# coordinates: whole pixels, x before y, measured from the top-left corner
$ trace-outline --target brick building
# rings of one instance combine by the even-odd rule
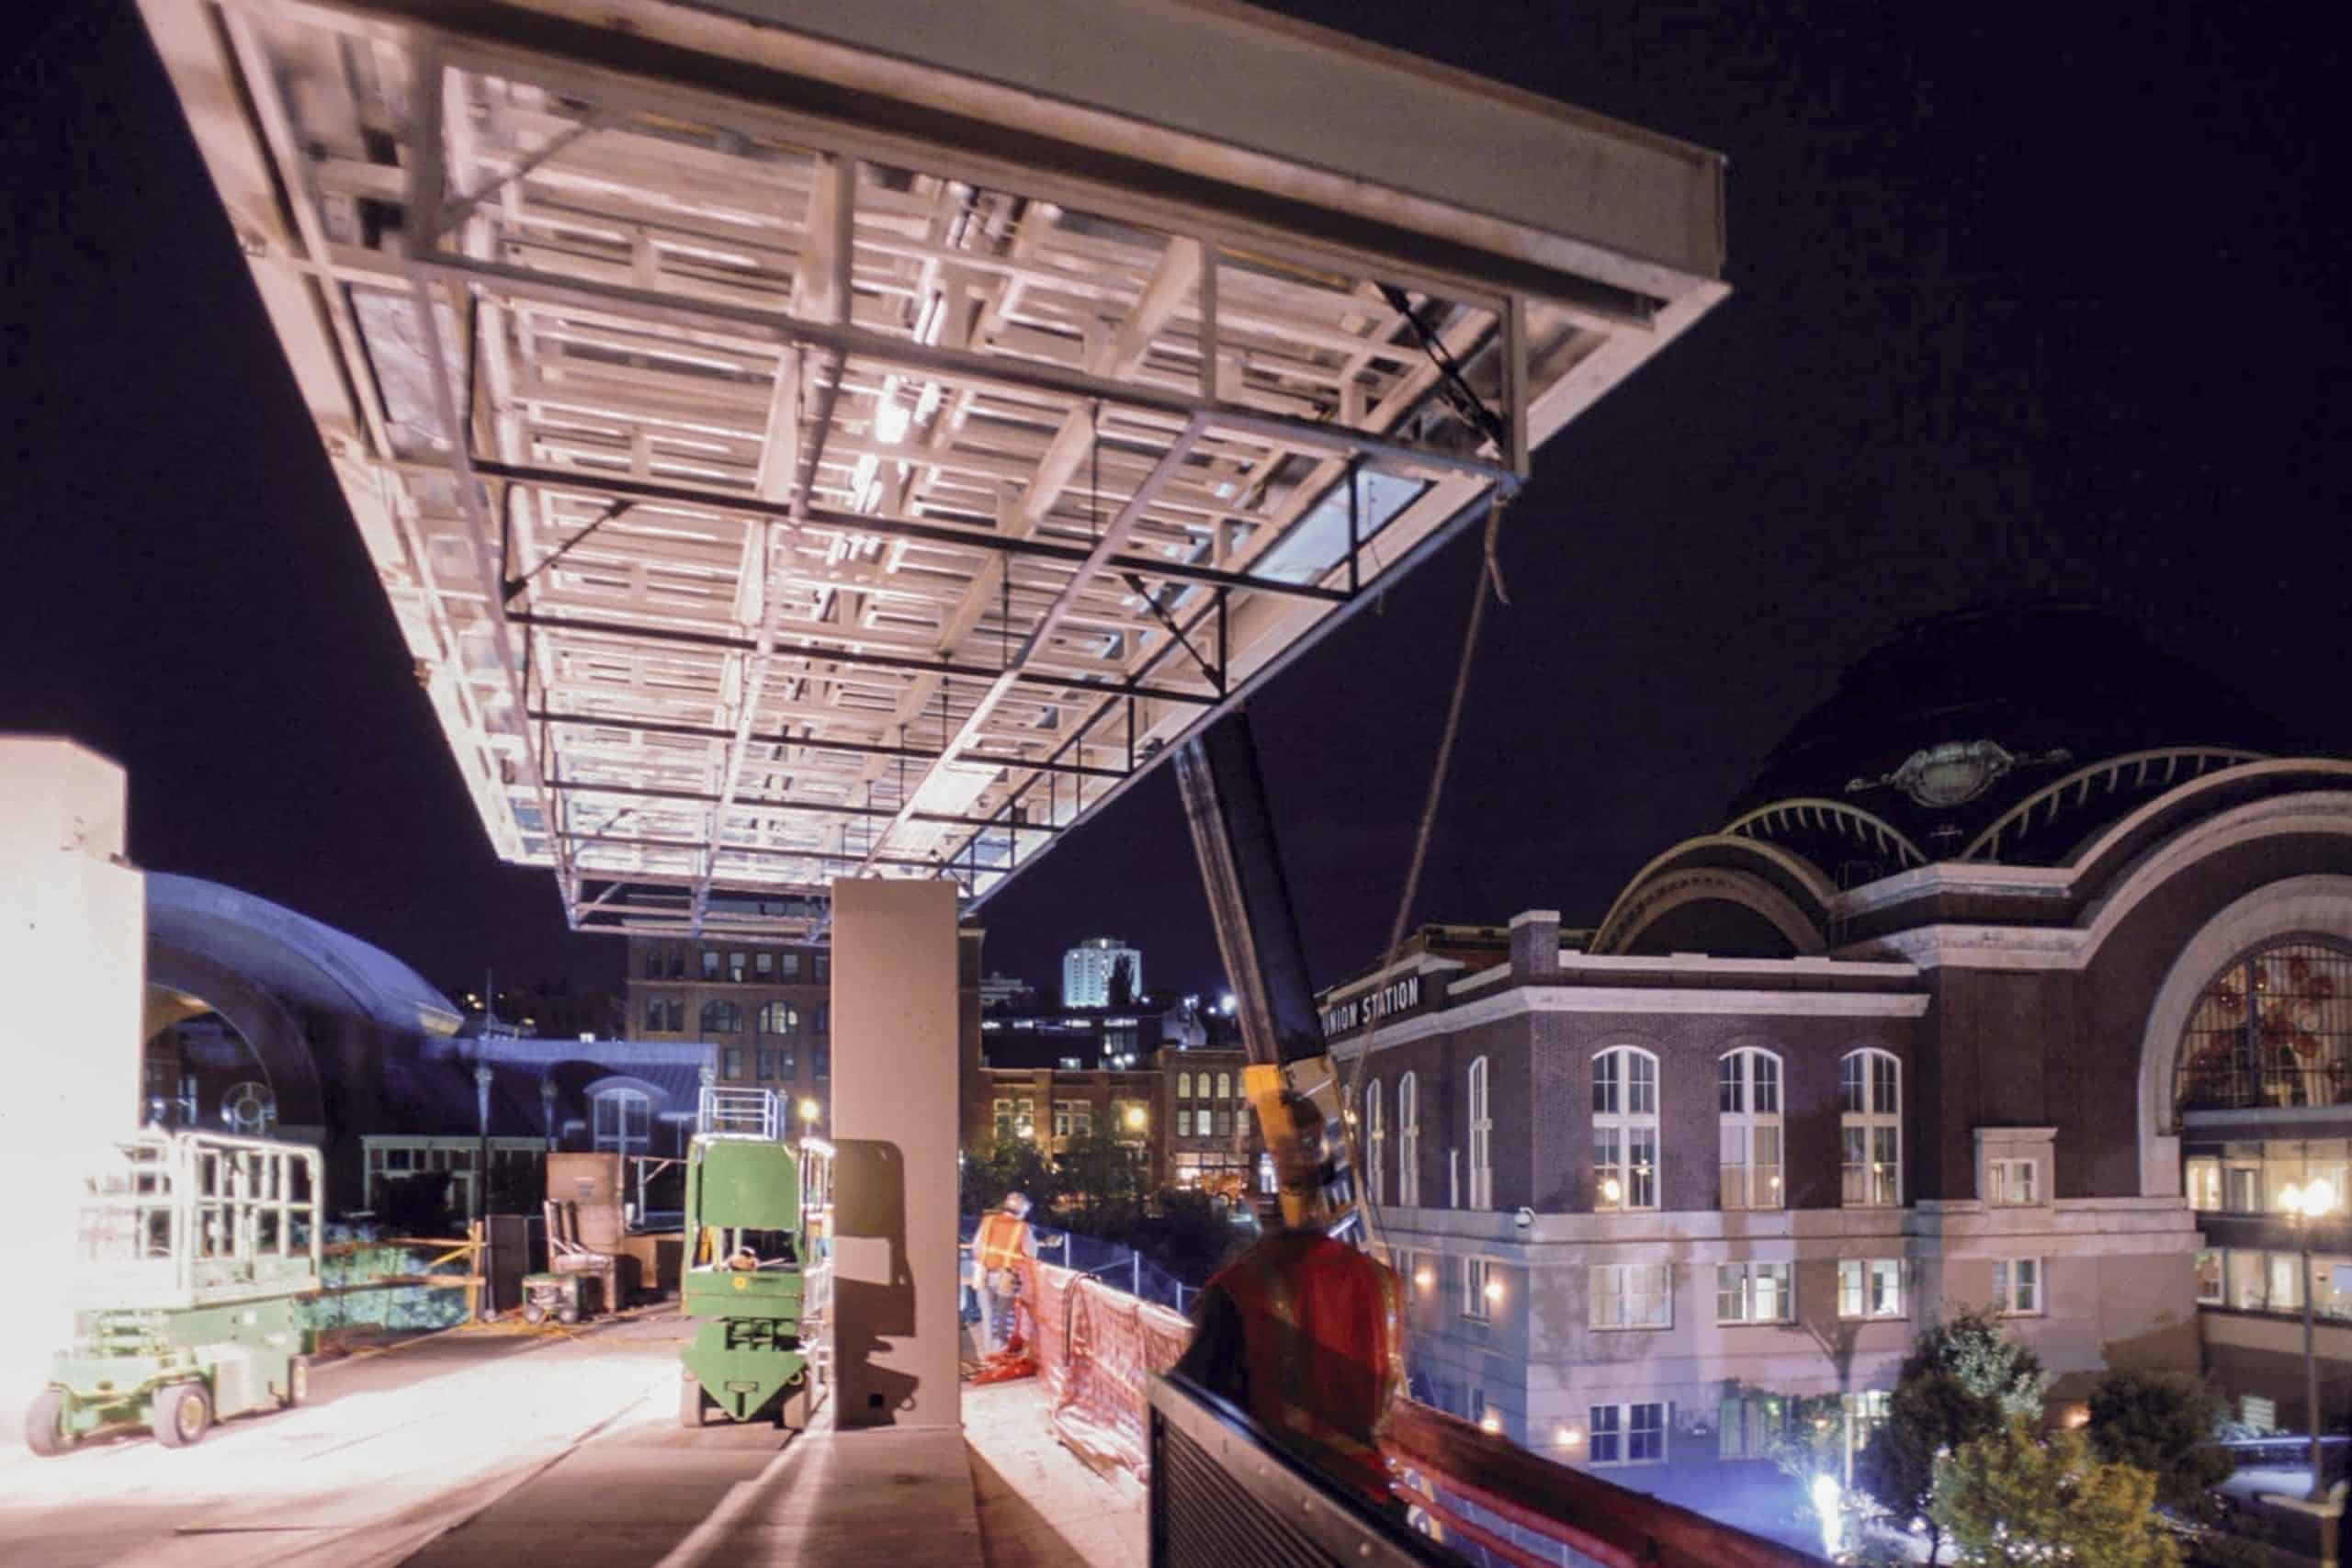
[[[2041,1355],[2064,1404],[2111,1366],[2205,1368],[2251,1417],[2303,1421],[2298,1311],[2306,1287],[2321,1307],[2330,1404],[2352,1391],[2352,1284],[2345,1153],[2352,1127],[2352,763],[2299,755],[2243,703],[2098,615],[2042,607],[1928,622],[1853,668],[1838,694],[1773,754],[1721,829],[1677,844],[1645,866],[1590,931],[1532,910],[1510,923],[1507,962],[1456,952],[1435,931],[1391,970],[1360,976],[1325,994],[1325,1032],[1356,1081],[1366,1184],[1412,1285],[1412,1371],[1420,1393],[1562,1458],[1686,1497],[1717,1496],[1770,1472],[1755,1449],[1791,1395],[1842,1395],[1858,1441],[1880,1412],[1908,1336],[1957,1304],[1992,1303]],[[2287,1183],[2319,1180],[2335,1196],[2307,1282],[2275,1201]]]

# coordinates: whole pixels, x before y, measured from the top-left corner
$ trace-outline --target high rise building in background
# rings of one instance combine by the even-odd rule
[[[1122,957],[1129,963],[1130,999],[1144,991],[1143,960],[1140,952],[1114,937],[1099,937],[1087,940],[1066,952],[1063,967],[1062,1003],[1069,1008],[1101,1008],[1112,1005],[1111,991],[1113,976]]]

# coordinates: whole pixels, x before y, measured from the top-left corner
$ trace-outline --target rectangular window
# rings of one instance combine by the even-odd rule
[[[1219,1109],[1215,1111],[1215,1135],[1221,1137],[1228,1136],[1232,1134],[1233,1112],[1227,1109]]]
[[[717,980],[720,972],[720,953],[715,950],[705,950],[700,953],[702,976],[707,980]]]
[[[754,957],[754,972],[763,981],[769,978],[775,974],[775,954],[767,951],[761,951]]]
[[[1012,1102],[1010,1099],[1000,1098],[993,1100],[993,1135],[1001,1145],[1015,1135],[1012,1115]]]
[[[2195,1272],[2198,1300],[2200,1303],[2221,1305],[2226,1302],[2223,1269],[2223,1255],[2220,1250],[2210,1249],[2198,1252],[2195,1260]]]
[[[819,1078],[829,1078],[831,1055],[829,1044],[818,1043],[814,1048],[814,1075]]]
[[[1482,1258],[1464,1256],[1464,1260],[1462,1316],[1477,1321],[1490,1321],[1492,1314],[1488,1285],[1494,1277],[1491,1260]]]
[[[2042,1281],[2040,1259],[2025,1258],[1995,1261],[1993,1268],[1995,1306],[2004,1315],[2034,1315],[2042,1312]]]
[[[728,964],[729,980],[734,983],[742,983],[746,978],[748,961],[746,953],[739,952],[729,953]]]
[[[1782,1206],[1781,1168],[1781,1127],[1776,1123],[1725,1122],[1720,1126],[1720,1203],[1724,1211],[1775,1210]]]
[[[2231,1213],[2254,1213],[2262,1212],[2260,1145],[2233,1145],[2223,1169],[2223,1210]]]
[[[1844,1147],[1843,1197],[1846,1207],[1892,1207],[1897,1204],[1897,1129],[1889,1125],[1855,1124],[1850,1122],[1841,1129]]]
[[[797,1077],[797,1053],[794,1049],[787,1047],[776,1050],[777,1075],[780,1079],[790,1079]]]
[[[1589,1325],[1594,1329],[1641,1329],[1671,1327],[1671,1268],[1670,1264],[1591,1265],[1589,1275]]]
[[[2190,1157],[2184,1164],[2186,1190],[2190,1209],[2200,1212],[2216,1212],[2222,1208],[2222,1174],[2219,1159],[2209,1157]]]
[[[1988,1204],[2001,1207],[2039,1205],[2038,1161],[2030,1157],[2009,1157],[1988,1160]]]
[[[731,1045],[724,1048],[723,1058],[722,1077],[730,1079],[739,1079],[743,1077],[744,1051],[742,1047]]]
[[[2266,1282],[2263,1253],[2233,1249],[2225,1253],[2225,1274],[2229,1306],[2237,1310],[2260,1311],[2266,1307]]]
[[[1590,1432],[1589,1450],[1589,1462],[1596,1466],[1622,1464],[1656,1464],[1666,1461],[1667,1405],[1664,1402],[1643,1402],[1624,1404],[1589,1406],[1589,1411]]]
[[[828,1003],[820,1003],[813,1008],[813,1028],[815,1035],[820,1039],[828,1037],[830,1031],[830,1008]]]
[[[2302,1303],[2299,1281],[2300,1265],[2298,1254],[2272,1253],[2267,1255],[2267,1308],[2273,1312],[2301,1312]]]
[[[1722,1265],[1718,1267],[1718,1322],[1724,1324],[1784,1323],[1794,1320],[1791,1265],[1785,1262]]]
[[[1905,1314],[1903,1300],[1903,1263],[1901,1259],[1840,1259],[1838,1316],[1849,1319],[1899,1318]]]
[[[828,983],[829,974],[829,955],[825,953],[820,952],[813,955],[813,978],[815,983],[821,985]]]
[[[1843,1394],[1842,1403],[1849,1427],[1849,1441],[1851,1451],[1859,1453],[1877,1430],[1884,1425],[1891,1416],[1891,1392],[1882,1390],[1870,1390]]]
[[[775,1054],[772,1049],[761,1048],[755,1053],[756,1077],[763,1080],[773,1080],[775,1077]]]
[[[2312,1258],[2310,1285],[2314,1313],[2320,1316],[2340,1320],[2352,1317],[2352,1258],[2322,1256]]]
[[[1767,1446],[1771,1438],[1786,1428],[1789,1405],[1781,1396],[1750,1394],[1744,1397],[1727,1396],[1719,1401],[1718,1436],[1720,1459],[1759,1459],[1768,1457]]]
[[[1193,1113],[1190,1109],[1180,1108],[1176,1113],[1175,1134],[1180,1137],[1188,1137],[1192,1136],[1193,1117]]]
[[[661,953],[649,950],[644,956],[644,977],[648,979],[658,979],[662,977],[663,964]]]

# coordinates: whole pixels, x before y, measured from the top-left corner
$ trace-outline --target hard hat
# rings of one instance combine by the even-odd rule
[[[1007,1192],[1001,1203],[1003,1209],[1018,1217],[1027,1215],[1033,1205],[1026,1195],[1016,1190]]]
[[[1294,1224],[1320,1224],[1329,1223],[1335,1211],[1331,1190],[1338,1177],[1329,1146],[1327,1123],[1321,1110],[1306,1095],[1287,1091],[1282,1096],[1280,1119],[1270,1132],[1268,1151],[1272,1159],[1283,1207]]]

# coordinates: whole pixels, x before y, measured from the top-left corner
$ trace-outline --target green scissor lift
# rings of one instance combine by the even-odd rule
[[[820,1330],[829,1273],[823,1220],[831,1149],[811,1138],[796,1146],[775,1137],[775,1104],[729,1110],[726,1090],[706,1090],[701,1130],[691,1142],[686,1165],[682,1309],[697,1325],[684,1354],[680,1424],[698,1428],[713,1405],[739,1423],[769,1415],[781,1426],[805,1427],[816,1386],[826,1373]]]
[[[80,1253],[74,1278],[75,1342],[55,1357],[49,1381],[27,1411],[27,1444],[37,1455],[58,1455],[103,1427],[145,1423],[166,1446],[184,1447],[199,1440],[215,1419],[302,1403],[315,1333],[300,1323],[298,1300],[321,1287],[321,1157],[314,1148],[260,1140],[151,1130],[117,1145],[107,1164],[91,1177],[79,1222]]]

